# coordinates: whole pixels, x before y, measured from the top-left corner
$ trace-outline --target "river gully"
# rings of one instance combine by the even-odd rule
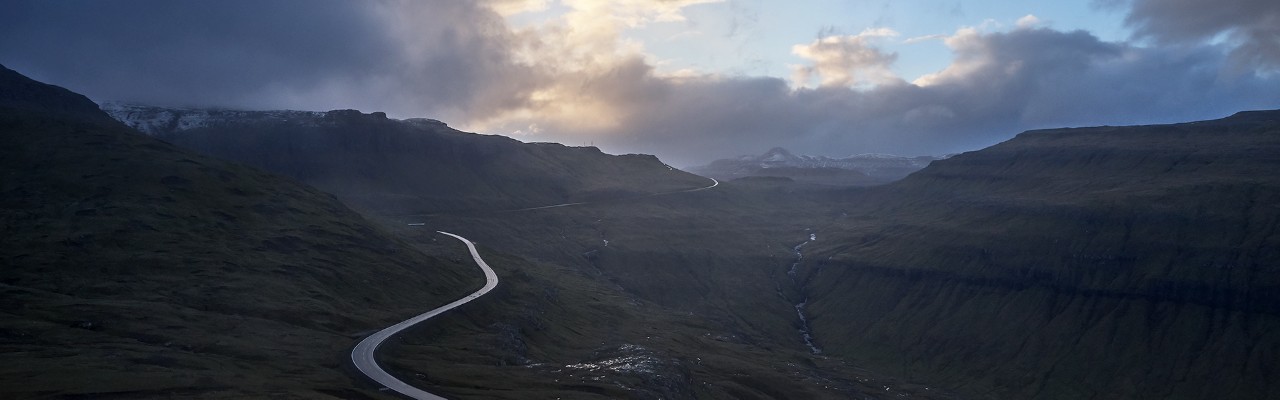
[[[787,274],[790,279],[792,286],[803,298],[799,303],[794,303],[793,306],[798,316],[800,324],[799,331],[804,342],[809,348],[812,354],[819,354],[822,352],[814,340],[812,334],[804,309],[808,302],[808,298],[801,282],[797,280],[797,269],[803,260],[803,255],[802,250],[804,246],[811,242],[816,240],[816,234],[811,233],[808,240],[793,247],[794,259],[787,272]],[[778,295],[791,302],[784,294],[779,286],[778,291]]]

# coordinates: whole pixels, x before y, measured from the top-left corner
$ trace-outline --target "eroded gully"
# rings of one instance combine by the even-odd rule
[[[809,300],[806,289],[801,281],[797,279],[797,270],[804,259],[802,249],[809,243],[816,240],[816,234],[810,233],[808,240],[800,243],[792,248],[794,257],[787,271],[787,274],[793,290],[801,300],[797,302],[787,296],[780,286],[777,289],[778,295],[792,305],[795,310],[799,320],[799,332],[804,343],[810,350],[812,354],[821,354],[822,351],[815,341],[804,310]]]

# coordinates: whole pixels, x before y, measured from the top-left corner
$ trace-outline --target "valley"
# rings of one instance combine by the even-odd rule
[[[1239,204],[1276,204],[1277,185],[1265,171],[1276,167],[1277,113],[1265,111],[1194,124],[1033,132],[991,149],[957,156],[894,184],[866,189],[834,188],[769,178],[730,181],[713,190],[681,197],[550,209],[515,216],[436,216],[425,224],[476,231],[483,241],[572,268],[615,287],[630,301],[676,310],[715,322],[714,328],[759,347],[769,342],[808,359],[842,360],[892,378],[889,391],[920,398],[941,387],[937,395],[973,398],[1069,398],[1122,396],[1128,398],[1254,398],[1267,391],[1277,371],[1267,360],[1276,348],[1270,292],[1277,223],[1275,207],[1236,209]],[[1143,368],[1138,365],[1180,365],[1179,369]],[[1223,237],[1204,232],[1241,230]],[[1209,145],[1198,137],[1232,144]]]
[[[108,106],[107,114],[83,96],[3,70],[1,105],[4,242],[3,395],[18,398],[393,398],[384,388],[448,398],[681,399],[1006,398],[1262,398],[1280,383],[1280,263],[1280,111],[1243,112],[1224,119],[1181,124],[1030,131],[992,147],[939,159],[894,161],[905,179],[844,181],[758,174],[716,180],[680,171],[649,155],[608,155],[599,150],[460,132],[432,119],[396,120],[374,111],[247,111]]]

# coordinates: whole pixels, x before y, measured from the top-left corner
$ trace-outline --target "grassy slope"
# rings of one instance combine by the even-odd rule
[[[364,389],[341,368],[347,350],[357,339],[356,333],[382,327],[431,305],[443,303],[483,283],[458,245],[426,249],[432,254],[451,254],[443,260],[384,233],[328,195],[303,185],[252,169],[196,155],[144,136],[106,118],[88,100],[60,88],[33,83],[6,69],[0,79],[6,95],[27,91],[22,98],[0,99],[0,213],[5,241],[0,241],[0,311],[0,397],[12,398],[85,395],[95,397],[359,397],[376,391]]]
[[[832,238],[811,248],[825,262],[808,264],[815,328],[835,352],[891,374],[953,386],[971,394],[1008,398],[1259,398],[1280,389],[1280,334],[1280,207],[1280,113],[1260,111],[1209,122],[1159,126],[1057,130],[1025,133],[1006,143],[939,162],[903,181],[855,198],[864,205],[850,217],[821,228]]]

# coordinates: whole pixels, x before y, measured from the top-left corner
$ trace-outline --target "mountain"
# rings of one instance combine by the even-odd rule
[[[780,147],[776,147],[760,155],[745,155],[737,158],[716,160],[706,165],[690,168],[691,172],[724,180],[755,176],[766,177],[784,177],[804,182],[838,185],[868,185],[881,184],[898,180],[940,158],[928,156],[908,157],[883,154],[862,154],[841,158],[832,158],[824,156],[795,155]]]
[[[395,120],[379,112],[367,114],[352,110],[321,112],[281,111],[244,111],[166,108],[103,103],[103,108],[111,115],[154,136],[203,153],[252,165],[298,179],[331,193],[358,208],[383,215],[421,214],[447,211],[511,209],[629,197],[691,189],[709,185],[708,179],[674,169],[650,155],[608,155],[593,147],[573,147],[550,143],[523,143],[507,137],[464,133],[432,119]]]
[[[898,182],[867,188],[820,187],[776,178],[746,178],[687,195],[508,214],[453,216],[425,220],[428,225],[472,231],[479,240],[554,266],[600,286],[583,296],[602,299],[592,309],[612,309],[631,318],[586,318],[588,310],[559,314],[557,321],[609,320],[610,330],[600,347],[634,342],[677,358],[700,357],[708,366],[692,376],[715,385],[784,397],[809,388],[806,384],[785,385],[749,365],[804,365],[795,376],[893,376],[882,393],[912,397],[953,390],[968,398],[1076,399],[1081,398],[1264,398],[1276,390],[1279,337],[1280,211],[1280,156],[1280,111],[1243,113],[1222,120],[1170,125],[1068,129],[1027,132],[996,146],[938,161]],[[516,324],[519,342],[533,349],[571,341],[540,333],[537,322]],[[691,319],[659,322],[638,309],[655,306]],[[718,340],[698,341],[676,326],[695,326]],[[753,376],[755,385],[733,378],[741,374]],[[875,395],[849,388],[841,394]],[[817,390],[808,397],[839,396]],[[597,333],[607,327],[577,328]],[[559,285],[562,294],[578,291]]]
[[[0,236],[0,300],[4,315],[0,320],[0,398],[240,398],[251,397],[348,398],[378,395],[343,372],[342,357],[362,332],[381,328],[421,310],[421,304],[442,304],[483,284],[461,248],[411,245],[373,225],[328,194],[286,178],[190,152],[146,136],[111,119],[86,98],[62,88],[36,82],[0,66]]]
[[[1280,230],[1280,126],[1280,111],[1243,112],[1220,120],[1168,125],[1063,129],[1026,132],[993,147],[941,160],[899,182],[846,195],[847,213],[816,229],[822,239],[805,248],[814,256],[801,266],[813,329],[828,353],[866,362],[863,366],[908,379],[928,381],[978,397],[1060,399],[1095,398],[1263,398],[1280,388]]]
[[[888,387],[929,398],[948,397],[833,361],[802,359],[803,349],[776,348],[768,338],[726,327],[724,319],[684,313],[641,299],[603,276],[590,273],[568,235],[592,234],[595,211],[640,207],[628,216],[650,243],[671,243],[660,235],[677,215],[664,209],[686,195],[623,197],[616,201],[514,213],[460,213],[428,217],[428,228],[395,223],[375,228],[328,195],[283,177],[193,153],[147,137],[84,107],[90,123],[59,113],[1,110],[4,234],[4,303],[7,314],[0,327],[2,397],[223,398],[384,398],[388,395],[343,372],[348,349],[363,334],[462,295],[481,284],[463,249],[431,232],[446,227],[481,239],[481,251],[498,272],[503,282],[487,297],[396,338],[381,349],[384,366],[403,380],[451,398],[845,398],[851,393],[877,393]],[[330,111],[322,116],[379,125],[380,115]],[[708,210],[702,201],[678,214],[694,219]],[[609,253],[644,262],[644,253]],[[768,329],[791,335],[785,321]],[[556,218],[556,211],[568,211],[574,218]],[[641,157],[646,174],[652,161]],[[476,135],[459,134],[470,144]]]
[[[787,176],[749,176],[702,191],[641,196],[707,185],[654,159],[457,132],[433,120],[392,120],[379,113],[134,109],[121,118],[187,147],[254,163],[332,190],[385,225],[373,227],[335,199],[295,181],[178,149],[106,120],[78,95],[22,80],[31,93],[0,112],[0,195],[6,239],[0,250],[5,264],[0,379],[5,397],[384,397],[342,373],[340,361],[359,334],[461,295],[480,284],[462,250],[436,242],[438,229],[474,238],[503,281],[491,295],[389,342],[380,355],[390,371],[411,384],[454,398],[957,398],[1082,399],[1086,398],[1265,398],[1280,389],[1280,175],[1280,111],[1246,112],[1225,119],[1184,124],[1031,131],[989,148],[936,161],[896,182],[868,187],[812,185]],[[778,149],[742,162],[770,172],[839,168]],[[509,209],[578,199],[611,200],[517,212],[441,212]]]

